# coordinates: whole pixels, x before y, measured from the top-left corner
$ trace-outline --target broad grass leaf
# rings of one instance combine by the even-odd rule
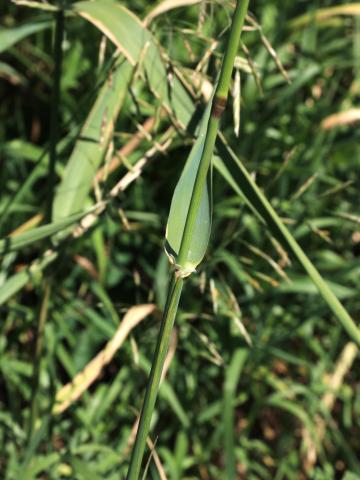
[[[143,66],[148,83],[155,97],[170,111],[175,115],[178,122],[185,128],[188,124],[194,111],[194,106],[189,96],[177,77],[173,75],[170,86],[168,78],[168,73],[162,58],[160,50],[154,37],[141,20],[120,4],[111,0],[103,0],[101,1],[85,1],[75,3],[73,7],[80,15],[90,21],[112,41],[134,67],[139,63]]]
[[[201,125],[197,140],[195,141],[180,178],[175,189],[171,204],[166,231],[166,242],[165,246],[166,252],[173,263],[178,264],[177,257],[179,253],[185,225],[197,173],[203,150],[212,103],[210,101],[201,121]],[[207,183],[204,188],[196,222],[194,228],[187,259],[185,263],[179,266],[183,269],[194,270],[202,260],[206,252],[211,232],[212,214],[212,166],[210,166],[207,179]]]
[[[0,27],[0,53],[8,49],[24,38],[32,34],[40,31],[50,27],[52,23],[51,21],[44,21],[38,22],[29,23],[16,27],[8,28]]]
[[[133,68],[128,62],[124,61],[117,65],[102,88],[80,134],[65,170],[64,176],[58,188],[54,199],[52,216],[54,221],[68,217],[83,210],[87,197],[91,189],[96,172],[104,157],[113,131],[115,122],[126,95]]]
[[[242,192],[242,196],[246,198],[247,203],[251,205],[252,210],[257,212],[257,215],[261,217],[273,234],[293,253],[316,286],[319,292],[343,327],[357,344],[360,345],[360,331],[354,321],[310,260],[277,214],[265,196],[261,191],[241,161],[224,141],[217,143],[218,153],[221,157],[226,167],[226,175],[223,177],[227,180],[230,174],[233,178],[230,184],[237,193]],[[236,188],[233,183],[237,184]]]

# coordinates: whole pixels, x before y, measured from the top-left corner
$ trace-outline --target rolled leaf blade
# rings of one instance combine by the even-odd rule
[[[184,271],[193,271],[202,260],[206,252],[210,237],[212,220],[212,167],[210,167],[207,178],[207,182],[204,188],[194,229],[187,258],[183,265],[179,265],[177,258],[179,253],[188,212],[190,204],[195,181],[204,146],[205,139],[211,108],[211,101],[206,110],[201,121],[201,125],[198,136],[192,148],[180,178],[175,189],[171,204],[166,231],[166,237],[165,250],[172,263],[176,265]]]

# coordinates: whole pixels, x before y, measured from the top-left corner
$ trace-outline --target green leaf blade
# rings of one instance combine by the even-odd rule
[[[51,21],[43,21],[41,22],[37,22],[25,24],[17,27],[9,28],[0,28],[0,53],[10,48],[18,42],[26,37],[35,33],[43,30],[50,27],[52,23]]]
[[[0,256],[12,251],[18,251],[35,243],[63,231],[81,219],[84,215],[83,213],[81,214],[76,214],[64,219],[32,229],[24,233],[11,237],[0,239]]]
[[[118,3],[111,0],[103,0],[101,1],[84,1],[75,3],[73,8],[83,17],[92,23],[108,37],[124,55],[133,66],[140,64],[144,69],[149,86],[155,96],[165,107],[169,111],[173,113],[183,128],[187,126],[194,112],[194,105],[187,92],[175,74],[171,85],[169,84],[167,72],[159,47],[154,37],[141,20],[130,11]]]
[[[171,204],[166,231],[166,239],[165,250],[171,261],[177,265],[178,264],[177,257],[179,253],[186,221],[196,177],[203,151],[207,127],[209,119],[211,106],[211,101],[205,112],[202,120],[199,135],[191,151],[177,185],[175,189]],[[204,188],[194,229],[186,262],[182,265],[178,265],[181,269],[193,271],[202,260],[206,252],[210,237],[212,221],[212,168],[210,167],[207,179],[207,183]]]
[[[113,131],[115,122],[126,95],[132,72],[132,66],[124,60],[120,65],[117,65],[109,78],[104,84],[94,105],[82,129],[65,170],[64,176],[58,188],[54,199],[52,216],[54,221],[66,218],[83,210],[96,173],[106,153]]]
[[[251,206],[263,220],[273,234],[279,239],[282,244],[287,246],[302,266],[317,288],[318,291],[348,334],[360,346],[360,330],[351,317],[327,283],[320,274],[276,212],[268,200],[259,188],[241,161],[229,147],[223,141],[218,143],[219,152],[227,169],[236,180],[238,187]],[[230,183],[238,194],[239,193],[231,181]]]

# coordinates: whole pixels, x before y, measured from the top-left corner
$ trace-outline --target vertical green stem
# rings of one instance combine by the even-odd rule
[[[39,384],[40,366],[43,348],[44,333],[46,320],[48,312],[48,305],[51,287],[48,282],[45,287],[44,295],[40,310],[36,336],[36,341],[33,365],[32,387],[31,398],[31,402],[29,424],[29,429],[28,438],[30,439],[32,436],[36,422],[37,416],[37,395]]]
[[[48,183],[48,195],[46,209],[46,218],[47,222],[51,222],[51,216],[54,190],[55,180],[56,151],[58,140],[58,127],[60,95],[61,68],[62,64],[62,46],[64,30],[64,15],[62,10],[59,10],[56,14],[56,20],[54,46],[54,60],[55,64],[54,71],[54,81],[52,90],[51,103],[50,130],[50,143],[49,160]]]
[[[212,110],[207,129],[202,156],[196,178],[182,238],[177,264],[181,265],[187,260],[190,243],[201,200],[202,193],[205,185],[208,170],[211,162],[220,119],[226,104],[235,57],[238,49],[241,33],[250,0],[238,0],[234,14],[229,39],[213,101]],[[174,274],[169,290],[167,302],[164,313],[146,393],[140,417],[139,427],[131,457],[127,480],[138,480],[139,476],[152,414],[154,408],[164,363],[183,285],[183,278]]]

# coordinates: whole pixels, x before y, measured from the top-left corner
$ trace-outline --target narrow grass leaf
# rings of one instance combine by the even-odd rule
[[[63,220],[58,221],[32,229],[24,233],[17,235],[8,237],[0,240],[0,255],[13,251],[19,250],[41,240],[49,237],[62,231],[76,222],[84,216],[84,213],[73,215]]]
[[[235,417],[234,413],[235,405],[235,398],[237,385],[248,354],[247,350],[243,349],[237,349],[233,354],[230,365],[226,368],[226,375],[224,388],[223,409],[224,441],[224,447],[226,470],[226,480],[235,480],[236,478],[235,438],[234,437]]]
[[[263,219],[271,231],[279,240],[285,244],[296,257],[316,286],[319,292],[349,335],[360,346],[360,331],[354,321],[310,260],[282,221],[250,175],[241,161],[226,144],[218,142],[219,152],[228,170],[236,180],[240,189],[247,200]]]
[[[115,122],[128,90],[128,85],[131,77],[132,69],[128,62],[124,61],[116,66],[103,86],[81,132],[65,170],[64,176],[57,190],[53,205],[53,220],[63,219],[75,213],[82,211],[93,182],[96,172],[104,157],[113,132]]]
[[[285,294],[291,293],[313,295],[317,294],[318,292],[317,288],[308,276],[298,276],[294,277],[290,276],[290,283],[284,283],[280,285],[277,291]],[[328,285],[337,297],[338,298],[343,300],[349,298],[357,296],[357,292],[356,289],[346,287],[342,285],[330,281],[326,281]]]
[[[27,0],[12,0],[13,3],[19,6],[21,6],[39,10],[54,12],[59,11],[60,7],[53,5],[49,3],[41,3],[37,1]]]
[[[35,262],[29,267],[27,267],[23,270],[15,274],[5,281],[0,290],[0,306],[4,304],[5,302],[19,291],[30,281],[36,276],[40,274],[50,263],[56,259],[58,254],[55,252],[50,253],[52,254],[46,255],[41,259]]]
[[[173,112],[181,125],[185,128],[190,120],[194,110],[193,103],[176,75],[172,75],[171,86],[168,79],[168,73],[162,58],[160,50],[154,37],[138,17],[118,3],[111,0],[87,1],[75,3],[74,8],[80,15],[90,21],[110,39],[124,55],[133,66],[141,62],[144,68],[145,74],[151,90],[168,111]]]
[[[21,40],[30,35],[50,27],[52,23],[51,21],[44,21],[38,22],[28,23],[24,25],[16,27],[10,28],[0,28],[0,53],[6,50],[14,45]]]

